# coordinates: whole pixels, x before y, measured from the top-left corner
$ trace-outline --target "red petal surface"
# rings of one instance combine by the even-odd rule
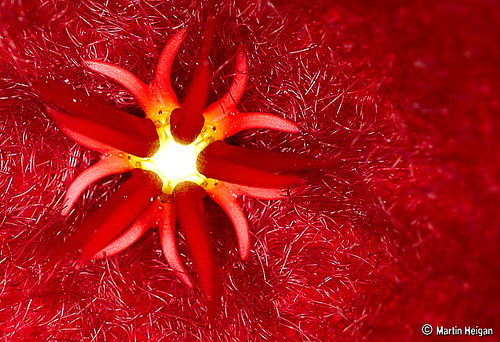
[[[242,260],[247,260],[250,254],[250,234],[247,219],[241,207],[236,198],[236,196],[224,182],[219,182],[218,185],[208,190],[207,191],[210,196],[226,213],[230,219],[234,227],[238,241],[239,253]]]
[[[275,174],[235,163],[204,152],[205,150],[198,155],[197,164],[198,171],[207,177],[227,182],[232,183],[256,187],[271,188],[281,188],[305,184],[305,180],[299,176],[282,174]]]
[[[300,155],[296,154],[250,148],[244,148],[228,144],[222,141],[215,141],[206,147],[202,152],[206,156],[212,156],[213,158],[222,159],[237,164],[257,169],[275,172],[287,172],[312,169],[316,169],[336,164],[336,161],[327,161],[319,160],[307,155]]]
[[[108,77],[114,80],[129,90],[138,101],[144,112],[150,117],[158,105],[158,100],[151,91],[150,87],[143,82],[129,71],[123,68],[106,62],[98,61],[85,61],[85,64],[88,68],[97,73]]]
[[[187,145],[193,142],[201,131],[203,127],[204,121],[203,113],[208,99],[209,92],[210,66],[208,57],[214,36],[216,22],[214,18],[210,17],[207,23],[204,34],[202,46],[199,53],[196,67],[191,85],[188,93],[180,108],[173,111],[171,115],[172,134],[177,143]]]
[[[248,64],[244,49],[239,45],[236,57],[236,68],[235,75],[229,90],[222,98],[208,106],[204,113],[206,120],[211,123],[219,122],[222,120],[227,118],[229,114],[233,111],[241,98],[245,90],[248,78]]]
[[[98,180],[109,175],[130,171],[133,167],[127,157],[121,152],[122,156],[118,155],[101,156],[102,159],[85,170],[74,179],[68,189],[64,198],[64,207],[62,211],[62,215],[68,215],[78,198],[89,185]]]
[[[88,148],[101,153],[109,153],[118,152],[120,151],[110,146],[98,141],[92,139],[82,134],[75,131],[71,128],[65,125],[63,121],[56,121],[56,119],[61,117],[65,117],[66,113],[53,108],[47,108],[47,112],[52,119],[55,120],[58,127],[63,131],[65,135],[69,137],[76,142]]]
[[[82,253],[77,264],[77,268],[79,268],[94,255],[108,245],[125,231],[148,207],[153,199],[161,194],[162,184],[161,180],[152,172],[135,169],[132,172],[132,177],[124,183],[108,201],[77,227],[75,231],[67,240],[50,258],[46,267],[50,269],[68,252],[77,250],[82,248]]]
[[[175,236],[176,214],[174,203],[170,199],[165,203],[158,201],[159,214],[160,218],[158,224],[160,235],[160,241],[162,250],[165,258],[170,267],[173,269],[179,279],[190,288],[194,287],[192,282],[186,270],[183,265],[178,252]]]
[[[115,148],[140,157],[150,157],[159,149],[159,141],[154,123],[148,119],[141,119],[122,111],[103,101],[92,98],[83,92],[61,82],[46,79],[34,82],[33,86],[43,98],[50,103],[59,107],[70,114],[59,111],[48,112],[57,123],[79,134]]]
[[[222,140],[244,130],[251,129],[257,129],[262,128],[271,129],[284,132],[293,133],[299,133],[300,129],[292,122],[278,116],[267,113],[240,113],[238,112],[232,115],[225,116],[223,120],[219,121],[213,125],[216,130],[216,136],[217,140]]]
[[[182,44],[186,35],[187,29],[186,27],[173,36],[168,42],[162,51],[156,70],[155,81],[150,85],[161,102],[166,106],[171,102],[178,106],[177,97],[172,88],[170,78],[172,65],[178,50]]]
[[[173,196],[179,224],[184,233],[199,276],[200,286],[206,302],[208,314],[212,320],[215,316],[220,304],[222,289],[222,284],[212,244],[210,240],[209,228],[206,217],[204,205],[202,200],[206,193],[203,188],[191,182],[180,182],[174,189]]]
[[[287,193],[283,189],[279,188],[260,188],[252,187],[236,184],[232,184],[226,183],[226,187],[233,193],[239,196],[243,195],[255,198],[268,200],[275,199],[282,199],[286,197]]]
[[[467,1],[343,2],[317,1],[313,7],[302,1],[273,1],[273,5],[251,6],[245,1],[225,2],[218,32],[217,59],[231,56],[240,41],[251,58],[251,87],[243,108],[251,110],[281,109],[298,120],[316,158],[339,146],[347,153],[341,173],[326,171],[324,182],[278,204],[249,200],[245,206],[255,230],[255,256],[242,266],[234,254],[224,256],[225,307],[216,326],[206,323],[190,289],[171,281],[172,273],[166,272],[156,251],[148,252],[146,246],[153,245],[153,236],[127,257],[127,262],[97,262],[78,278],[60,271],[49,283],[38,281],[44,274],[45,255],[57,248],[57,225],[61,180],[68,175],[68,155],[73,163],[87,159],[84,149],[59,139],[25,86],[26,77],[57,75],[58,79],[75,79],[80,59],[109,54],[115,60],[134,65],[142,80],[152,77],[154,60],[170,33],[187,23],[198,24],[211,8],[184,1],[78,1],[49,1],[1,1],[0,78],[0,187],[3,202],[0,206],[0,272],[1,276],[0,331],[6,341],[97,341],[198,340],[224,342],[258,340],[291,341],[400,341],[441,340],[422,335],[421,325],[493,328],[494,335],[476,339],[480,341],[499,340],[499,241],[498,142],[499,84],[498,5],[493,1]],[[86,203],[89,210],[109,187],[105,183]],[[180,60],[193,58],[191,39]],[[97,79],[83,78],[81,86],[95,87]],[[296,146],[295,136],[286,136],[285,146]],[[175,74],[180,83],[185,76],[183,66]],[[122,96],[121,90],[113,89],[109,96]],[[453,336],[449,340],[467,340],[468,336]],[[254,142],[268,139],[257,132]]]
[[[153,172],[136,169],[132,170],[132,177],[120,187],[118,191],[99,209],[90,216],[82,225],[83,229],[92,229],[93,233],[88,238],[82,248],[82,252],[77,263],[76,267],[80,268],[98,252],[107,246],[118,237],[151,205],[152,201],[160,195],[162,190],[162,180]]]
[[[158,213],[157,206],[159,201],[155,200],[133,223],[125,232],[93,256],[93,259],[103,258],[115,255],[123,251],[132,245],[149,229],[156,226],[158,219]]]

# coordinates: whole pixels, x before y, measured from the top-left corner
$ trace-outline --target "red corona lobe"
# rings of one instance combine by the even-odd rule
[[[176,217],[176,210],[172,198],[168,198],[166,202],[162,203],[158,207],[159,212],[157,216],[161,218],[158,224],[160,235],[160,240],[164,256],[170,266],[179,278],[185,284],[190,288],[193,288],[194,286],[186,270],[183,265],[177,250],[176,240],[175,239]]]
[[[53,110],[48,112],[52,118],[59,126],[104,144],[125,152],[142,157],[150,157],[159,149],[158,135],[154,123],[148,119],[141,119],[122,111],[107,103],[90,97],[83,92],[61,82],[46,79],[34,82],[33,87],[48,101],[64,110],[65,112]]]
[[[191,182],[182,182],[177,185],[173,192],[173,198],[177,213],[179,225],[184,232],[189,248],[197,270],[201,289],[206,302],[209,317],[214,318],[220,304],[220,299],[222,291],[222,284],[212,245],[210,239],[209,229],[202,200],[206,195],[205,190],[199,186]]]
[[[245,149],[229,145],[221,141],[217,141],[209,145],[198,155],[197,162],[197,168],[199,172],[208,177],[225,181],[232,183],[257,187],[274,188],[280,188],[304,184],[305,180],[301,177],[294,175],[273,173],[278,165],[282,164],[287,166],[284,171],[288,168],[293,167],[294,161],[290,156],[274,152],[249,149]],[[272,161],[272,156],[276,157],[276,162]],[[231,159],[232,154],[237,158]],[[269,169],[265,164],[269,162]],[[244,154],[249,150],[249,155]]]
[[[118,151],[106,150],[99,161],[79,174],[70,185],[66,193],[63,201],[64,205],[62,212],[64,216],[68,215],[79,197],[88,186],[98,180],[104,177],[115,174],[129,171],[133,169],[133,166],[128,159],[127,155]]]
[[[216,21],[214,17],[209,17],[204,33],[202,46],[198,55],[197,64],[189,91],[185,99],[182,103],[180,108],[175,109],[171,114],[171,132],[175,141],[181,144],[186,145],[191,144],[197,138],[203,127],[205,121],[203,114],[208,99],[209,91],[210,67],[208,58],[215,32]]]
[[[212,143],[205,148],[203,152],[203,157],[211,156],[214,158],[227,160],[240,165],[252,168],[273,172],[281,173],[321,168],[334,163],[330,161],[319,160],[307,155],[300,155],[292,153],[288,153],[250,148],[245,148],[231,145],[219,140]]]
[[[132,171],[132,177],[124,183],[116,193],[101,207],[86,219],[54,254],[50,257],[47,267],[51,268],[68,252],[75,251],[82,248],[82,251],[76,267],[80,268],[98,252],[108,245],[117,238],[133,223],[135,219],[147,209],[151,204],[152,200],[161,194],[162,183],[158,176],[151,172],[137,169]]]
[[[163,50],[157,65],[155,79],[148,85],[142,81],[129,71],[120,67],[106,62],[86,60],[85,65],[91,70],[99,74],[109,77],[123,86],[131,92],[137,100],[148,118],[154,119],[156,115],[162,112],[168,112],[179,107],[177,99],[170,82],[171,67],[179,48],[184,40],[188,28],[184,28],[173,36],[167,43]]]
[[[82,248],[82,252],[77,263],[76,267],[80,268],[100,251],[121,235],[151,204],[161,193],[162,187],[162,180],[153,172],[136,169],[132,171],[132,176],[105,204],[106,208],[101,213],[98,209],[94,214],[96,218],[97,224],[91,224],[94,228],[94,232],[88,239]],[[84,224],[88,225],[87,220]]]

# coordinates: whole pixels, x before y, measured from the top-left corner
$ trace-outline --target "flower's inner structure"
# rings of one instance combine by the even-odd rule
[[[185,181],[190,181],[205,188],[212,188],[215,184],[215,180],[208,178],[198,171],[196,165],[197,157],[202,150],[215,140],[213,137],[214,131],[209,127],[204,128],[195,141],[187,145],[177,143],[172,136],[169,124],[161,125],[158,129],[158,133],[160,144],[158,151],[150,158],[142,158],[130,155],[130,161],[134,167],[155,172],[161,179],[163,183],[163,192],[171,195],[175,187],[179,183]]]
[[[236,231],[240,256],[244,261],[250,256],[250,235],[246,218],[238,202],[238,196],[245,195],[266,199],[279,199],[283,193],[283,188],[303,184],[305,179],[293,173],[326,165],[309,156],[242,148],[222,142],[225,138],[246,129],[265,128],[298,134],[299,129],[291,122],[268,113],[240,113],[236,106],[246,88],[248,67],[244,51],[240,46],[236,55],[236,72],[228,93],[216,102],[206,106],[209,92],[210,66],[208,58],[215,30],[215,20],[211,17],[207,23],[192,82],[183,101],[179,103],[170,83],[170,69],[188,30],[184,29],[172,37],[165,47],[158,62],[155,78],[148,86],[124,68],[100,61],[85,61],[86,66],[93,71],[111,78],[129,90],[137,99],[146,115],[144,119],[137,118],[66,84],[52,80],[36,80],[33,85],[34,89],[51,104],[47,111],[63,132],[79,143],[101,153],[101,159],[83,172],[71,183],[64,199],[63,215],[68,215],[80,195],[88,185],[105,176],[132,171],[132,175],[109,200],[77,226],[75,232],[51,255],[46,270],[51,270],[67,252],[81,251],[76,267],[78,269],[91,259],[114,255],[129,247],[151,227],[159,227],[161,247],[166,260],[180,279],[192,289],[193,284],[178,254],[175,239],[176,222],[183,231],[198,275],[200,285],[210,317],[214,318],[220,303],[222,286],[202,200],[207,194],[222,207],[232,222]]]

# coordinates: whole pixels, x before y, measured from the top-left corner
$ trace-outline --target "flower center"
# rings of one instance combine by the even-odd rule
[[[130,158],[133,165],[138,168],[155,172],[163,180],[163,193],[171,194],[175,186],[179,183],[185,181],[191,181],[205,188],[209,188],[215,185],[215,180],[206,177],[198,172],[196,166],[196,160],[199,153],[209,144],[215,140],[213,129],[206,124],[194,142],[188,145],[183,145],[176,143],[171,134],[170,123],[157,122],[156,121],[157,130],[160,142],[160,149],[150,158],[142,158],[131,155]]]

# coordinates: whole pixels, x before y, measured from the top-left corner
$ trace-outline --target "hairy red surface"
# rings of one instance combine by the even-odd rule
[[[0,246],[0,338],[9,341],[53,340],[58,341],[106,340],[193,341],[353,341],[420,340],[422,325],[493,328],[495,335],[481,340],[496,340],[499,333],[499,192],[498,143],[493,134],[498,130],[500,49],[496,43],[500,15],[493,1],[396,2],[388,6],[343,2],[305,6],[299,2],[206,2],[202,5],[182,1],[134,0],[98,2],[40,1],[5,2],[0,7]],[[190,28],[172,71],[172,87],[182,97],[190,83],[206,17],[214,11],[221,12],[210,56],[213,72],[210,103],[225,94],[232,79],[236,46],[242,44],[249,59],[249,83],[239,106],[247,112],[270,112],[296,122],[303,133],[296,135],[254,129],[231,138],[233,144],[306,154],[342,161],[332,172],[318,173],[312,183],[279,202],[242,198],[250,224],[252,248],[248,261],[240,261],[230,221],[213,201],[205,200],[223,284],[222,311],[212,325],[205,315],[201,294],[186,287],[168,267],[161,254],[157,228],[151,230],[131,248],[111,258],[93,261],[76,273],[69,262],[59,267],[48,280],[42,270],[49,256],[68,237],[75,227],[109,197],[125,177],[112,176],[91,186],[77,204],[76,214],[62,219],[62,199],[72,179],[99,158],[96,154],[70,140],[50,120],[29,82],[39,76],[64,81],[137,116],[143,116],[135,99],[122,87],[83,68],[83,60],[101,58],[124,67],[149,82],[164,44],[187,23]],[[179,250],[191,273],[193,267],[182,231],[178,231]]]

